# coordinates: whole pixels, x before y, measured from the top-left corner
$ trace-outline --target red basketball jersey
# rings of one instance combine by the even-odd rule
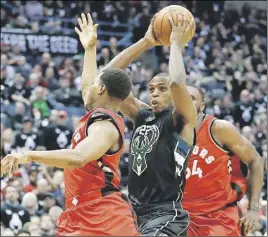
[[[114,154],[106,154],[97,160],[87,163],[83,168],[64,169],[65,192],[66,198],[66,206],[67,208],[71,207],[70,203],[76,197],[86,193],[88,194],[92,193],[92,199],[93,199],[99,196],[101,197],[104,193],[110,192],[115,190],[119,190],[120,180],[119,167],[119,163],[121,155],[124,149],[124,145],[123,144],[118,152]],[[87,136],[87,129],[90,124],[95,121],[103,119],[103,118],[112,120],[112,121],[117,127],[121,135],[122,143],[124,143],[124,122],[122,118],[117,114],[109,110],[103,109],[93,109],[88,112],[81,120],[78,127],[74,133],[72,139],[72,143],[71,147],[73,148]],[[90,149],[90,144],[88,144],[88,149]],[[72,204],[76,205],[75,203]]]
[[[216,118],[207,114],[197,131],[197,142],[189,161],[186,171],[186,182],[183,201],[183,207],[193,215],[197,215],[209,213],[222,208],[233,202],[237,199],[237,193],[231,186],[231,158],[228,151],[225,150],[218,146],[216,142],[211,135],[211,127]]]

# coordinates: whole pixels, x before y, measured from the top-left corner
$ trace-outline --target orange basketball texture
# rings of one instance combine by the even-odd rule
[[[171,13],[173,20],[176,26],[178,24],[178,20],[177,13],[181,13],[182,15],[186,15],[186,17],[188,24],[190,24],[192,17],[194,20],[194,18],[191,12],[187,9],[181,6],[177,5],[171,5],[164,8],[160,11],[158,13],[154,20],[153,25],[153,27],[154,33],[156,37],[163,45],[170,46],[170,36],[172,28],[171,27],[169,20],[170,13]],[[186,32],[183,38],[184,40],[185,44],[191,40],[195,33],[196,27],[195,22],[193,26],[187,33]]]

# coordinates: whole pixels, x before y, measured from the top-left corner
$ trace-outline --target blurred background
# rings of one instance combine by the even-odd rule
[[[1,158],[10,153],[22,150],[49,150],[67,148],[70,144],[72,134],[79,122],[80,117],[84,114],[80,92],[80,78],[83,62],[83,51],[74,30],[79,14],[90,12],[95,23],[98,23],[97,64],[100,69],[125,48],[142,38],[154,13],[168,5],[179,4],[188,8],[195,17],[197,27],[195,36],[184,53],[184,59],[189,81],[202,87],[205,91],[207,107],[205,112],[231,122],[253,143],[265,162],[265,175],[262,196],[260,202],[260,222],[256,224],[250,236],[267,235],[267,112],[267,2],[263,1],[137,1],[5,1],[1,0]],[[64,208],[64,187],[62,170],[37,164],[22,165],[19,172],[10,179],[5,178],[1,179],[1,236],[27,235],[36,236],[53,236],[56,220]],[[160,46],[149,50],[127,68],[127,72],[131,75],[134,86],[134,94],[144,102],[148,102],[148,83],[154,75],[168,70],[169,48]],[[120,164],[122,180],[121,186],[123,191],[127,193],[128,157],[129,145],[133,127],[131,122],[126,119],[126,148]],[[247,195],[239,204],[242,214],[246,211],[248,203]]]

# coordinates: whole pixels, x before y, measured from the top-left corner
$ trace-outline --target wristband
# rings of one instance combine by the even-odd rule
[[[251,208],[250,206],[246,209],[249,211],[251,211],[258,212],[258,208]]]
[[[26,153],[22,151],[21,153],[23,154],[23,158],[21,158],[19,162],[21,163],[19,164],[29,163],[30,162],[30,158],[29,157]]]

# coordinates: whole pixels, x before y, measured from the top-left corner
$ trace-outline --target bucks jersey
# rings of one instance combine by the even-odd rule
[[[133,205],[137,206],[169,201],[174,201],[181,202],[185,179],[185,174],[184,174],[189,156],[191,155],[192,147],[187,144],[179,135],[178,128],[175,127],[171,110],[166,110],[160,113],[154,113],[149,109],[145,109],[138,112],[135,122],[135,128],[130,147],[129,174],[129,197]]]

